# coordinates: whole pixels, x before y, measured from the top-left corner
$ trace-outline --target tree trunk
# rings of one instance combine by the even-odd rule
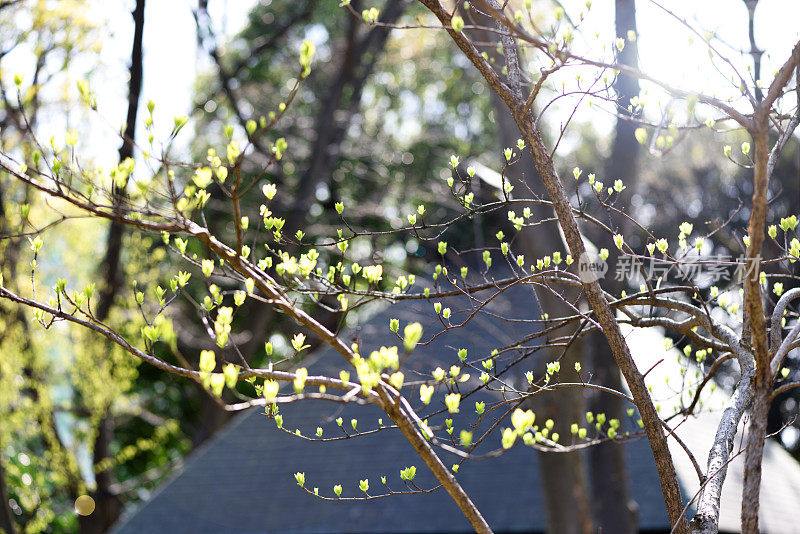
[[[743,534],[758,534],[759,529],[760,488],[761,483],[763,455],[766,433],[767,414],[769,409],[770,383],[758,376],[757,370],[754,391],[754,399],[750,414],[750,422],[747,433],[741,516]]]
[[[101,534],[109,530],[122,512],[123,506],[121,499],[111,491],[115,479],[110,468],[96,473],[96,489],[90,494],[95,502],[95,509],[93,513],[87,516],[79,516],[80,534]],[[96,463],[110,456],[109,447],[113,434],[112,420],[108,417],[104,417],[98,427],[93,449],[93,459]]]
[[[129,73],[129,85],[128,104],[123,141],[119,151],[119,162],[134,157],[134,142],[143,74],[143,31],[145,16],[145,0],[137,0],[132,16],[134,21],[134,32]],[[112,467],[96,473],[96,487],[91,496],[95,502],[95,511],[88,516],[81,516],[79,523],[81,534],[99,534],[105,532],[115,523],[123,508],[122,500],[112,490],[114,482]],[[109,229],[105,255],[101,268],[104,274],[104,282],[95,311],[96,318],[100,321],[105,321],[108,317],[116,296],[123,282],[121,264],[122,243],[124,228],[121,223],[111,222]],[[98,427],[93,450],[93,465],[97,465],[110,456],[109,447],[113,437],[113,420],[107,412],[102,418]],[[124,189],[114,187],[114,205],[120,208],[126,197]]]
[[[581,452],[559,453],[539,452],[539,457],[542,491],[548,532],[552,534],[588,534],[594,531],[589,500],[584,457]],[[584,414],[585,402],[583,391],[577,388],[565,388],[557,392],[540,395],[526,403],[537,415],[537,422],[552,419],[556,423],[553,430],[565,439],[570,433],[570,424],[580,421]],[[546,226],[523,229],[517,240],[529,264],[542,257],[564,249],[556,222]],[[520,153],[518,162],[506,169],[505,175],[514,187],[512,194],[519,198],[532,194],[545,199],[547,195],[531,154],[525,150]],[[519,368],[518,374],[527,369],[534,370],[536,376],[543,376],[546,363],[558,359],[564,372],[571,371],[583,356],[582,340],[578,340],[563,355],[561,349],[541,351],[533,362]],[[516,146],[520,131],[505,102],[492,90],[492,103],[496,119],[499,149]],[[548,291],[532,291],[533,302],[542,312],[555,316],[564,311],[564,302]],[[491,27],[495,25],[493,20],[471,9],[462,13],[470,24]],[[472,31],[476,42],[499,43],[498,34],[485,31]],[[487,46],[482,49],[500,66],[506,62],[496,46]],[[531,205],[534,212],[548,209],[549,213],[539,218],[555,218],[551,209]]]
[[[593,530],[583,456],[582,452],[558,453],[539,452],[542,491],[548,532],[552,534],[590,534]],[[542,424],[548,419],[553,419],[556,423],[553,430],[565,438],[570,435],[570,425],[583,419],[585,405],[583,391],[577,388],[566,388],[556,392],[537,396],[528,404]],[[556,227],[552,224],[548,230],[541,227],[523,230],[517,238],[524,254],[531,262],[564,248]],[[515,191],[523,192],[530,188],[537,195],[543,192],[533,160],[528,152],[524,151],[516,164],[508,169],[506,175],[511,181]],[[561,357],[561,350],[546,350],[539,354],[535,363],[524,366],[535,371],[537,376],[543,376],[547,361],[559,360],[564,373],[571,371],[576,363],[582,360],[583,342],[579,340]],[[502,148],[515,146],[519,133],[519,129],[501,99],[493,94],[493,106],[497,117],[498,137]],[[541,311],[556,316],[563,306],[563,302],[546,291],[532,292]],[[542,210],[541,206],[532,209]]]
[[[634,534],[637,530],[637,504],[630,498],[628,474],[624,443],[606,442],[588,448],[589,475],[592,498],[592,515],[601,534]],[[594,332],[586,337],[588,367],[594,373],[592,382],[618,391],[623,388],[619,370],[600,333]],[[590,397],[590,408],[595,413],[605,413],[608,420],[616,418],[622,421],[623,408],[622,401],[619,397],[599,391],[593,391]]]
[[[7,534],[16,534],[16,529],[13,514],[10,507],[8,494],[6,490],[5,472],[2,462],[0,460],[0,529]]]
[[[321,100],[320,107],[315,117],[314,138],[310,152],[310,159],[302,175],[297,189],[291,196],[291,203],[281,208],[286,215],[285,232],[290,236],[306,226],[316,187],[329,179],[338,162],[342,144],[353,117],[360,107],[363,89],[383,53],[390,31],[389,27],[377,26],[362,33],[363,21],[348,17],[344,51],[335,59],[338,63],[335,79],[330,80],[330,89]],[[262,348],[265,335],[274,324],[276,317],[273,307],[256,302],[250,302],[244,329],[252,333],[251,339],[239,348],[245,358],[249,359]],[[201,424],[193,434],[193,443],[197,445],[210,437],[229,420],[230,414],[221,409],[217,403],[207,398],[201,398]],[[408,0],[389,0],[381,12],[381,23],[390,25],[396,22],[409,5]],[[334,328],[340,315],[321,310],[319,319],[327,328]],[[297,248],[290,245],[284,249],[291,254],[296,253]],[[234,100],[234,95],[229,91],[228,98]],[[303,19],[297,18],[298,23]]]
[[[637,529],[636,506],[630,497],[624,444],[607,442],[590,448],[588,453],[593,515],[600,533],[633,534]],[[621,74],[615,80],[614,87],[617,97],[617,108],[619,115],[615,127],[615,135],[610,156],[605,165],[604,181],[623,180],[626,186],[620,195],[618,202],[623,210],[630,207],[630,201],[638,183],[638,166],[641,148],[635,137],[635,125],[631,122],[628,107],[632,98],[639,94],[639,81],[634,77]],[[594,333],[587,336],[587,362],[595,383],[618,391],[623,388],[619,369],[607,344],[602,342],[601,334]],[[636,40],[628,41],[628,31],[636,33],[635,0],[615,0],[615,28],[617,37],[626,40],[626,47],[618,54],[617,62],[637,69],[638,64]],[[605,413],[608,420],[615,418],[624,421],[622,401],[619,397],[594,390],[590,396],[589,404],[593,413]],[[632,236],[633,225],[624,218],[622,231],[623,235]],[[615,284],[612,277],[609,281],[611,291],[617,292],[624,288],[625,281]],[[616,250],[611,245],[608,250]]]

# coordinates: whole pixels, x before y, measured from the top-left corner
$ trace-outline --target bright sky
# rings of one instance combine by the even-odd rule
[[[698,71],[698,62],[690,56],[702,56],[705,52],[697,38],[692,46],[687,40],[688,32],[682,25],[649,0],[639,0],[637,4],[638,20],[641,35],[640,50],[642,65],[659,77],[677,85],[682,81],[710,80],[708,72]],[[715,42],[715,46],[723,53],[729,52],[731,60],[737,60],[738,53],[733,51],[729,46],[742,50],[749,50],[747,28],[748,14],[743,0],[673,0],[661,3],[667,6],[703,32],[707,30],[715,33],[725,45]],[[788,56],[789,52],[800,36],[800,3],[792,0],[760,0],[755,15],[755,36],[757,46],[766,51],[763,75],[768,77]]]
[[[195,81],[199,73],[211,66],[204,52],[198,51],[192,10],[198,3],[194,0],[147,0],[146,5],[143,51],[144,71],[140,121],[145,115],[144,103],[152,99],[157,105],[154,114],[156,137],[166,137],[173,127],[173,117],[190,114]],[[134,1],[101,2],[101,13],[97,16],[108,21],[109,33],[103,51],[103,61],[110,71],[102,85],[94,85],[93,89],[97,92],[99,108],[111,124],[120,124],[124,119],[127,103],[127,75],[133,32],[133,20],[130,14]],[[209,7],[221,43],[235,35],[245,25],[247,15],[254,4],[255,0],[210,0]],[[120,140],[108,137],[100,144],[111,144],[110,154],[113,159]],[[109,154],[109,147],[93,152]],[[184,142],[189,137],[184,133]],[[177,147],[185,146],[178,142]],[[104,162],[108,166],[112,161]]]
[[[725,94],[734,88],[723,82],[721,77],[708,62],[707,49],[696,36],[690,44],[688,29],[649,0],[638,0],[637,5],[637,17],[641,35],[639,43],[642,69],[680,88],[701,88],[704,92]],[[711,31],[720,39],[713,42],[714,46],[731,60],[745,77],[747,67],[753,63],[750,55],[742,56],[740,51],[751,49],[748,34],[748,13],[743,0],[670,0],[663,3],[702,32]],[[765,52],[762,62],[761,76],[768,82],[774,73],[788,57],[793,46],[800,37],[800,2],[793,0],[760,0],[755,13],[755,44]]]
[[[716,36],[711,42],[715,49],[733,64],[745,80],[751,80],[752,56],[741,53],[750,49],[748,30],[748,13],[744,0],[636,0],[639,56],[639,67],[644,73],[678,88],[726,99],[739,97],[738,82],[733,85],[734,71],[717,56],[711,61],[708,48],[703,40],[707,31]],[[757,46],[763,50],[761,76],[767,86],[775,71],[788,57],[791,50],[800,37],[800,2],[793,0],[759,0],[755,15],[755,37]],[[591,10],[580,26],[582,36],[577,37],[572,51],[584,56],[610,61],[615,34],[613,0],[594,0]],[[641,82],[642,95],[647,103],[645,112],[651,119],[660,117],[662,107],[670,98],[650,82]],[[545,115],[545,123],[551,127],[556,136],[559,125],[568,119],[578,101],[577,97],[562,101]],[[592,125],[598,133],[610,132],[614,123],[613,117],[605,112],[590,115]],[[586,2],[582,0],[568,0],[562,2],[573,20],[577,22]],[[558,150],[561,155],[567,155],[579,141],[574,133],[565,137]],[[721,117],[719,112],[698,106],[698,115],[701,119]],[[567,89],[575,85],[575,71],[566,70],[561,80],[566,79]],[[751,111],[741,97],[734,101],[736,107],[745,112]],[[586,121],[588,101],[584,100],[578,117]],[[685,104],[673,105],[678,122]],[[700,35],[695,34],[674,16],[690,24]],[[672,15],[660,6],[665,6],[672,10]]]
[[[194,23],[191,12],[197,0],[148,0],[145,20],[143,103],[150,99],[157,101],[155,116],[156,132],[166,136],[172,127],[173,117],[189,113],[197,73],[210,67],[207,58],[196,47]],[[705,47],[699,38],[690,39],[688,30],[660,9],[652,0],[637,0],[641,68],[649,74],[682,88],[700,89],[704,92],[724,94],[733,88],[710,65]],[[127,92],[127,72],[133,27],[130,11],[135,3],[131,0],[119,0],[110,2],[96,2],[98,20],[107,20],[108,35],[103,36],[103,69],[94,77],[93,88],[97,93],[100,110],[109,125],[106,132],[91,134],[91,152],[104,167],[113,164],[119,141],[113,134],[124,118]],[[722,40],[715,45],[741,68],[750,63],[749,56],[743,58],[736,50],[750,49],[747,34],[747,10],[742,0],[661,0],[703,33],[706,29],[715,32]],[[766,51],[762,75],[766,80],[787,56],[792,46],[800,36],[800,0],[760,0],[756,13],[756,38],[758,46]],[[210,8],[221,41],[234,35],[241,29],[255,0],[209,0]],[[610,44],[613,40],[613,2],[609,0],[594,0],[591,13],[583,25],[589,35],[599,32],[603,41]],[[564,4],[573,16],[585,4],[585,0],[565,0]],[[181,139],[188,140],[191,128],[187,128]],[[538,0],[533,6],[545,5],[544,0]]]

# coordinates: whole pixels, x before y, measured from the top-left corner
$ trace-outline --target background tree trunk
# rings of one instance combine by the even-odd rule
[[[137,0],[132,16],[134,23],[134,33],[129,71],[128,104],[123,141],[119,151],[119,163],[134,157],[134,142],[143,74],[143,33],[145,17],[145,0]],[[124,227],[121,223],[111,222],[109,229],[105,255],[101,268],[103,275],[103,284],[95,311],[96,318],[100,321],[105,321],[109,315],[115,299],[123,283],[121,260]],[[95,511],[89,515],[80,517],[79,524],[81,534],[99,534],[107,531],[116,521],[123,509],[122,499],[113,492],[114,478],[111,467],[95,474],[96,487],[91,496],[95,502]],[[110,456],[109,448],[114,435],[113,418],[107,412],[102,418],[98,426],[93,449],[93,465],[97,465]],[[114,187],[114,201],[117,207],[121,206],[126,196],[124,189]]]
[[[338,162],[342,144],[345,140],[347,130],[361,106],[363,89],[383,55],[391,29],[383,25],[366,29],[362,21],[348,15],[346,19],[347,27],[341,52],[330,60],[337,63],[336,75],[327,86],[330,90],[320,97],[320,104],[314,120],[314,138],[309,159],[301,176],[297,189],[287,196],[292,202],[281,207],[280,212],[286,213],[285,234],[292,237],[297,229],[305,228],[309,221],[309,208],[313,204],[316,188],[329,180]],[[255,334],[239,349],[248,360],[262,348],[264,339],[278,317],[272,307],[254,301],[249,302],[244,329]],[[204,393],[201,397],[201,423],[192,437],[193,445],[198,445],[218,431],[229,419],[230,415]],[[409,6],[409,0],[388,0],[381,12],[380,23],[389,25],[394,24]],[[320,310],[318,320],[328,328],[334,329],[341,315]],[[213,55],[223,81],[228,75],[220,57]],[[224,91],[231,106],[238,110],[237,95],[232,91]],[[295,24],[304,24],[306,15],[293,18]],[[293,255],[298,251],[296,247],[288,246],[283,249]],[[271,39],[272,45],[278,47],[284,44],[277,39]],[[311,338],[312,350],[318,341]],[[260,48],[258,53],[267,53],[266,49]],[[284,25],[282,31],[289,31]]]
[[[2,461],[0,461],[0,502],[0,528],[7,534],[16,534],[16,530],[13,513],[10,507],[8,494],[6,490],[5,473]]]
[[[548,532],[552,534],[588,534],[594,531],[589,500],[584,455],[580,452],[565,453],[538,453]],[[577,387],[559,390],[557,395],[543,394],[526,403],[536,414],[536,421],[541,427],[548,418],[555,422],[553,430],[565,439],[570,435],[570,425],[583,419],[585,407],[584,392]],[[535,263],[536,259],[564,249],[557,224],[553,224],[525,229],[519,234],[517,240],[526,258],[526,264]],[[516,198],[547,197],[529,150],[521,150],[519,161],[507,169],[505,174],[514,187],[512,193]],[[562,348],[541,351],[532,361],[517,371],[521,382],[524,369],[532,369],[537,377],[544,376],[547,361],[559,360],[563,372],[573,372],[575,364],[582,360],[582,343],[579,339],[566,352]],[[516,146],[520,131],[507,106],[493,90],[492,103],[496,119],[499,150]],[[541,312],[555,316],[564,309],[563,302],[548,291],[532,291],[532,297]],[[491,18],[478,14],[474,8],[462,13],[469,23],[492,28],[495,24]],[[475,42],[500,43],[498,33],[472,31],[476,36]],[[498,70],[506,61],[497,46],[488,46],[483,50],[493,58]],[[534,213],[547,209],[531,205]],[[541,218],[554,217],[551,209]]]
[[[9,497],[6,488],[5,472],[1,455],[0,458],[0,501],[0,527],[10,534],[16,534],[14,517],[9,504]],[[13,272],[16,261],[8,257],[7,249],[11,248],[13,241],[4,242],[0,241],[0,257],[4,258],[0,264],[0,274],[7,275],[11,273],[4,272],[8,270]],[[3,185],[0,181],[0,232],[6,234],[6,223],[5,202]],[[0,310],[5,318],[7,310],[3,304],[0,308]]]
[[[624,444],[607,442],[590,448],[588,454],[593,516],[601,533],[634,534],[637,530],[636,504],[630,497]],[[619,116],[616,122],[614,140],[610,156],[605,165],[603,180],[610,183],[617,179],[622,179],[626,186],[618,200],[623,209],[629,208],[638,180],[638,167],[641,148],[634,134],[636,126],[630,121],[631,115],[628,110],[631,99],[639,94],[639,83],[637,78],[621,74],[614,81]],[[593,375],[593,382],[615,390],[622,390],[623,386],[620,371],[600,333],[592,333],[587,336],[587,363]],[[626,40],[625,48],[618,53],[617,62],[637,69],[638,63],[636,40],[628,40],[628,31],[636,33],[635,0],[615,0],[615,22],[616,36]],[[590,409],[595,413],[605,413],[608,420],[614,418],[625,421],[622,401],[619,397],[593,390],[589,398]],[[617,292],[625,288],[625,281],[615,283],[610,268],[607,283]],[[621,232],[627,236],[634,236],[632,225],[627,223]],[[611,245],[608,250],[616,250]]]
[[[543,453],[538,453],[548,532],[552,534],[588,534],[594,531],[589,503],[584,458],[582,452],[558,453]],[[545,394],[537,396],[527,404],[536,414],[536,421],[541,427],[548,418],[556,423],[553,430],[566,440],[570,434],[570,426],[584,417],[585,403],[583,390],[577,388],[560,389],[557,394]],[[525,229],[519,234],[518,241],[529,264],[539,258],[564,248],[556,228],[552,223],[549,228],[538,227]],[[583,342],[579,340],[562,355],[562,349],[547,349],[539,353],[525,368],[534,370],[537,377],[544,376],[546,363],[557,359],[561,362],[562,375],[573,371],[575,363],[582,361]],[[507,170],[506,176],[511,180],[515,192],[524,195],[528,188],[538,195],[542,186],[529,151],[521,151],[521,160]],[[516,146],[519,130],[504,103],[493,93],[493,104],[497,119],[498,135],[501,145],[499,149]],[[536,300],[541,311],[555,315],[563,311],[563,302],[548,291],[533,291],[531,297]],[[540,210],[544,208],[536,206],[531,209]],[[524,369],[520,366],[519,379]]]

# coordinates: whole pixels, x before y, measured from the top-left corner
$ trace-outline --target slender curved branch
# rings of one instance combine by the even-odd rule
[[[786,309],[791,301],[800,298],[800,288],[793,288],[782,295],[778,301],[773,311],[771,319],[770,338],[770,351],[774,353],[777,351],[782,341],[782,332],[781,323]]]

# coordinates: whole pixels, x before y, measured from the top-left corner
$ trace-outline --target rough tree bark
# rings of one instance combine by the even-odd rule
[[[583,452],[576,451],[568,453],[537,453],[539,458],[540,482],[545,503],[547,531],[551,533],[576,534],[588,534],[594,530],[589,501],[587,480]],[[563,436],[570,436],[570,424],[583,419],[585,408],[584,393],[578,389],[564,389],[555,395],[545,394],[533,398],[525,404],[536,413],[540,421],[551,419],[556,422],[553,431]],[[523,150],[516,164],[506,169],[505,176],[515,188],[512,193],[515,198],[542,197],[546,195],[531,155]],[[524,229],[516,239],[526,258],[541,258],[563,248],[557,227],[551,224],[547,229],[541,227]],[[518,370],[517,374],[521,377],[525,369],[529,368],[542,377],[548,361],[558,360],[566,373],[573,369],[576,362],[582,362],[584,349],[583,341],[578,339],[568,351],[545,349],[536,355],[535,361]],[[516,146],[520,132],[507,106],[493,90],[491,98],[500,145],[497,150]],[[497,46],[501,40],[497,33],[476,29],[467,32],[475,42],[487,43],[481,49],[498,65],[505,65],[505,58]],[[536,289],[532,294],[540,311],[555,316],[564,311],[564,303],[550,291]],[[494,27],[494,20],[476,9],[460,10],[470,25],[478,27]],[[516,46],[509,40],[503,40],[502,46]],[[541,207],[531,205],[531,210],[540,211]],[[548,210],[546,217],[553,217],[552,211]]]
[[[579,258],[586,250],[579,228],[566,192],[555,169],[551,155],[544,142],[535,121],[531,107],[526,105],[521,93],[519,69],[516,57],[507,57],[514,52],[514,47],[505,46],[508,86],[465,36],[450,27],[451,15],[437,0],[420,0],[439,20],[456,44],[503,100],[512,112],[523,139],[534,160],[537,170],[555,210],[558,221],[573,257]],[[669,519],[676,533],[683,534],[688,531],[688,525],[683,514],[683,504],[675,470],[660,420],[645,385],[643,377],[636,365],[598,281],[583,284],[585,295],[603,332],[636,403],[653,453],[661,484],[662,491]],[[498,12],[488,1],[480,2],[493,16]]]
[[[686,519],[682,515],[682,499],[675,470],[660,419],[651,400],[642,375],[632,358],[630,351],[612,311],[598,282],[594,281],[583,285],[586,296],[607,341],[637,405],[654,457],[670,522],[675,528],[676,533],[687,533]],[[586,250],[565,191],[554,168],[549,152],[544,144],[531,116],[527,113],[518,111],[515,119],[532,154],[549,195],[554,204],[558,218],[573,257],[580,257]]]
[[[759,277],[762,247],[765,237],[766,218],[768,214],[767,195],[772,167],[769,162],[773,159],[769,147],[770,115],[773,103],[778,99],[800,63],[800,41],[794,47],[790,56],[777,73],[763,100],[756,105],[749,131],[753,139],[754,157],[753,191],[751,213],[748,230],[750,244],[747,249],[747,272],[753,274],[744,279],[745,303],[749,318],[755,364],[753,407],[748,430],[742,501],[742,532],[746,534],[757,533],[761,475],[764,441],[766,437],[766,421],[774,377],[772,372]]]
[[[770,85],[766,94],[753,100],[754,113],[751,118],[740,116],[735,120],[751,134],[754,142],[754,187],[749,228],[750,242],[746,252],[747,274],[744,281],[746,314],[740,344],[730,344],[737,352],[742,375],[735,392],[724,412],[708,459],[707,482],[698,502],[698,511],[692,523],[692,533],[714,534],[718,531],[719,501],[727,470],[726,465],[732,449],[738,423],[743,413],[752,402],[747,438],[742,500],[741,521],[743,533],[754,534],[759,531],[758,525],[761,473],[768,412],[774,382],[780,363],[800,330],[800,325],[795,327],[782,344],[780,320],[789,302],[800,294],[795,288],[781,297],[774,310],[768,340],[759,279],[762,247],[765,237],[768,185],[777,156],[800,122],[799,108],[770,151],[768,147],[771,109],[794,73],[800,83],[800,42],[798,42]]]

